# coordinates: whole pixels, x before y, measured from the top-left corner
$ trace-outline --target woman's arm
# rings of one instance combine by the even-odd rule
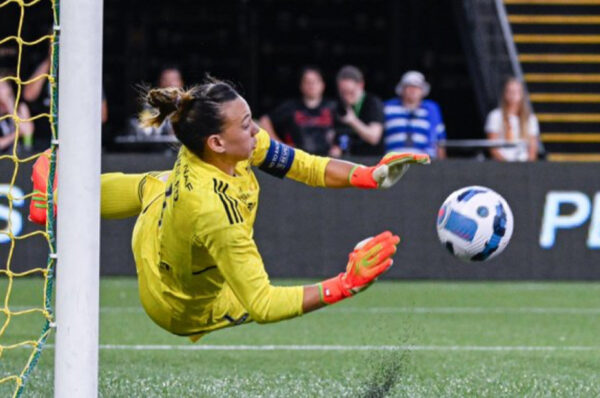
[[[377,145],[380,141],[383,133],[383,124],[376,122],[371,122],[367,124],[360,120],[353,110],[348,107],[346,115],[341,118],[341,121],[349,126],[359,135],[361,139],[373,146]]]
[[[390,153],[384,156],[377,165],[369,167],[331,158],[311,155],[301,150],[295,149],[269,138],[268,134],[263,130],[257,136],[257,147],[251,159],[251,164],[257,166],[263,171],[280,178],[287,177],[311,186],[328,187],[333,188],[354,187],[367,189],[384,188],[389,188],[399,180],[406,171],[411,163],[426,164],[430,162],[428,155],[405,153]]]
[[[34,123],[31,121],[21,121],[19,126],[20,134],[24,136],[30,136],[34,131]],[[18,115],[21,120],[25,120],[30,118],[30,113],[28,108],[25,103],[20,103],[18,111]]]
[[[359,165],[346,161],[335,159],[331,159],[328,163],[325,170],[325,183],[326,187],[333,188],[338,188],[351,187],[350,178],[350,174],[353,168]]]
[[[355,295],[365,289],[379,276],[390,268],[399,238],[391,233],[386,232],[362,242],[351,252],[345,272],[315,285],[280,287],[271,285],[254,242],[243,229],[234,225],[206,233],[198,237],[200,243],[206,248],[215,261],[222,275],[240,302],[246,309],[256,323],[270,323],[298,316]]]
[[[302,308],[304,313],[318,309],[326,305],[334,304],[339,301],[352,296],[368,288],[379,276],[390,268],[393,263],[391,257],[396,253],[396,247],[400,240],[398,236],[386,231],[374,237],[361,241],[350,254],[348,263],[345,272],[315,285],[304,287]]]
[[[101,106],[101,120],[102,124],[106,123],[108,120],[108,108],[107,101],[106,99],[102,99]]]
[[[40,78],[24,86],[23,97],[26,101],[31,102],[36,100],[40,96],[43,87],[46,81],[46,78]],[[44,74],[48,74],[50,69],[50,58],[46,58],[36,69],[32,75],[29,80],[31,80],[39,76]]]
[[[446,159],[446,151],[445,147],[439,146],[438,146],[436,150],[437,150],[437,158],[441,160],[444,159]]]
[[[281,141],[277,134],[276,135],[275,129],[271,120],[269,116],[267,115],[263,115],[259,120],[259,125],[268,133],[271,138],[276,140]]]
[[[490,148],[490,154],[492,158],[493,159],[499,161],[506,161],[506,160],[501,154],[498,148]],[[500,139],[500,135],[501,134],[497,133],[488,132],[487,134],[488,140],[496,140]]]
[[[318,285],[305,285],[303,288],[303,295],[302,310],[304,314],[308,313],[326,306],[326,305],[321,299],[320,294],[320,290]]]
[[[391,152],[386,155],[374,166],[370,167],[334,159],[330,160],[325,170],[325,183],[327,187],[333,188],[352,187],[366,189],[375,189],[388,188],[394,185],[404,174],[407,171],[410,164],[429,164],[430,160],[428,155],[421,154],[401,153],[397,153]]]
[[[15,133],[13,132],[4,136],[0,136],[0,150],[4,151],[12,145],[13,145],[15,137]]]
[[[537,160],[538,152],[538,140],[536,136],[530,136],[528,142],[528,159],[529,161],[533,161]]]

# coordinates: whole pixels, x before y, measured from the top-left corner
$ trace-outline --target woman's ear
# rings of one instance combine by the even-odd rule
[[[220,135],[216,134],[211,134],[207,139],[206,143],[209,149],[216,153],[220,154],[225,152],[225,148],[224,143]]]

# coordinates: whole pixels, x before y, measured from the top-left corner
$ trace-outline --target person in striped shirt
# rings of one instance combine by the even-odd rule
[[[385,128],[384,133],[385,152],[406,152],[427,154],[432,158],[442,159],[446,157],[445,149],[438,144],[446,139],[446,133],[439,106],[434,101],[423,99],[429,94],[430,86],[421,72],[416,71],[408,71],[402,77],[396,88],[397,97],[389,100],[384,103]]]

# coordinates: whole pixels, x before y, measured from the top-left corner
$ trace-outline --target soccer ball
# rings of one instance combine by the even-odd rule
[[[496,256],[504,250],[512,236],[513,228],[513,214],[508,204],[503,197],[491,189],[480,186],[469,186],[458,190],[449,195],[439,210],[437,220],[437,230],[440,241],[452,254],[464,261],[486,261]]]

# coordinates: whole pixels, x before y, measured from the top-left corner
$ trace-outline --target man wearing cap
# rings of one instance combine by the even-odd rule
[[[429,94],[430,86],[423,74],[417,71],[408,71],[402,77],[395,90],[399,97],[385,101],[384,106],[385,123],[384,140],[386,152],[401,152],[424,153],[433,158],[443,159],[446,155],[445,148],[438,146],[439,142],[446,140],[446,134],[439,106],[433,100],[423,100]]]

